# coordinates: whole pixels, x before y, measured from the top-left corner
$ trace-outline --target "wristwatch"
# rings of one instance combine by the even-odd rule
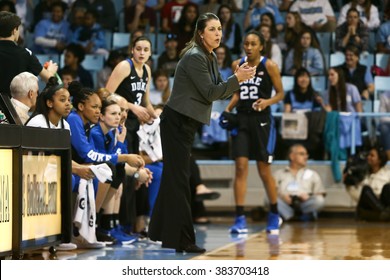
[[[133,174],[133,178],[137,179],[138,180],[140,178],[140,174],[138,170]]]

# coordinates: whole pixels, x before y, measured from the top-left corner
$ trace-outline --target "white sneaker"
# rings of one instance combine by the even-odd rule
[[[66,251],[73,250],[77,249],[77,245],[73,243],[62,243],[60,244],[55,247],[57,249],[55,250],[62,251]]]
[[[103,248],[106,246],[105,243],[96,241],[97,242],[91,243],[90,243],[86,240],[80,235],[76,237],[74,235],[71,241],[77,245],[77,248],[84,249],[98,249]]]

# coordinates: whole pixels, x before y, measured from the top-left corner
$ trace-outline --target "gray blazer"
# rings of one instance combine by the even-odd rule
[[[177,66],[175,74],[172,92],[168,101],[167,105],[174,110],[182,114],[192,118],[204,124],[209,124],[211,114],[212,102],[219,99],[228,99],[234,92],[239,90],[239,82],[234,74],[224,82],[222,79],[218,70],[216,57],[213,52],[213,62],[208,58],[206,53],[200,47],[196,46],[191,49],[182,57]]]

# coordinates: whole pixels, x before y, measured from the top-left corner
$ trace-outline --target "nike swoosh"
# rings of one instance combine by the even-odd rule
[[[130,76],[130,79],[135,79],[137,77],[135,76]]]
[[[264,126],[268,124],[266,123],[260,123],[260,126]]]

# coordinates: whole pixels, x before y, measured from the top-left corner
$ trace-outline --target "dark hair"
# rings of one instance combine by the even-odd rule
[[[346,82],[343,70],[341,68],[337,67],[330,67],[329,72],[332,68],[338,75],[338,81],[336,86],[329,85],[329,103],[331,106],[333,111],[338,111],[345,112],[346,110],[346,93],[347,89]],[[338,100],[340,100],[340,106],[338,106]]]
[[[71,53],[76,57],[78,58],[78,64],[80,65],[85,58],[85,52],[82,46],[74,43],[70,43],[65,49],[66,51]]]
[[[78,105],[80,104],[84,104],[85,101],[89,99],[89,97],[93,95],[93,94],[97,94],[92,89],[83,87],[83,86],[80,82],[76,81],[72,81],[68,86],[68,90],[73,99],[72,102],[73,107],[78,111]]]
[[[231,14],[230,18],[226,24],[224,31],[225,31],[224,36],[224,40],[226,43],[227,39],[228,41],[233,30],[233,26],[235,22],[233,16],[233,11],[231,6],[226,4],[221,4],[216,15],[220,18],[221,11],[224,7],[225,8],[229,10]]]
[[[91,8],[89,9],[85,12],[85,16],[86,14],[90,14],[95,20],[98,18],[98,11],[97,13],[96,9]]]
[[[10,12],[2,11],[0,13],[0,37],[2,38],[6,38],[11,36],[14,29],[19,27],[21,24],[21,20],[17,15]]]
[[[150,39],[148,37],[144,36],[139,36],[141,37],[138,37],[133,41],[132,48],[134,48],[137,42],[142,41],[148,41],[150,44],[151,49],[152,47],[152,43]],[[153,51],[151,50],[150,50],[151,52]]]
[[[50,6],[50,11],[51,11],[56,7],[60,7],[65,14],[66,8],[67,10],[67,5],[61,1],[57,0],[53,2]]]
[[[356,45],[352,44],[348,44],[345,48],[344,53],[346,53],[348,51],[352,52],[352,53],[358,57],[360,56],[360,52],[358,47]]]
[[[388,158],[387,154],[384,148],[378,145],[376,145],[370,148],[370,151],[373,150],[375,150],[377,152],[379,160],[380,160],[380,166],[381,168],[385,166],[387,164]]]
[[[360,18],[360,14],[359,11],[354,7],[350,7],[352,8],[349,8],[346,14],[347,17],[351,12],[353,12],[357,13]]]
[[[245,38],[246,38],[250,35],[254,35],[258,37],[260,42],[263,47],[265,46],[265,40],[263,35],[259,32],[255,30],[250,30],[250,31],[246,33]]]
[[[103,114],[104,115],[107,108],[108,107],[112,105],[117,105],[119,106],[117,102],[115,101],[117,100],[109,99],[106,99],[102,100],[101,114]]]
[[[73,79],[77,78],[77,74],[76,71],[73,70],[68,67],[66,67],[61,70],[61,74],[60,74],[62,78],[65,75],[70,75]]]
[[[5,11],[4,8],[8,8],[10,13],[16,14],[15,4],[12,1],[8,0],[3,0],[1,1],[0,2],[0,11]]]
[[[218,20],[219,22],[219,19],[215,14],[211,13],[205,13],[201,15],[200,15],[197,20],[195,30],[192,39],[187,43],[185,48],[181,51],[180,56],[181,57],[183,57],[185,53],[197,45],[198,46],[207,54],[209,54],[209,52],[204,45],[201,38],[201,33],[203,33],[206,27],[207,23],[211,20]],[[210,55],[210,60],[212,57],[210,53]]]
[[[272,58],[272,48],[273,44],[272,39],[271,37],[270,40],[267,41],[266,42],[264,38],[264,43],[262,53],[265,57]],[[263,27],[269,28],[271,34],[271,27],[268,25],[264,24],[260,24],[256,29],[256,31],[258,31],[262,36],[261,29]],[[272,35],[271,36],[272,38]]]
[[[189,23],[186,16],[187,10],[192,7],[195,8],[196,12],[196,18],[198,18],[199,14],[199,10],[198,5],[191,2],[187,2],[189,3],[185,4],[181,12],[181,15],[177,23],[177,26],[180,33],[182,33],[186,32],[185,29],[186,24],[188,24]],[[193,20],[195,21],[191,23],[191,30],[195,30],[196,26],[196,20]]]
[[[278,36],[278,32],[276,28],[275,18],[273,14],[269,12],[265,12],[267,13],[262,14],[260,18],[260,22],[263,17],[267,17],[268,16],[270,18],[271,22],[270,30],[271,36],[271,38],[276,38]]]
[[[47,101],[49,100],[53,101],[53,97],[56,93],[59,90],[64,88],[64,84],[59,84],[58,79],[59,78],[52,76],[54,77],[50,77],[45,87],[41,93],[37,98],[36,107],[33,113],[26,123],[27,126],[27,124],[31,119],[37,115],[41,114],[45,117],[48,129],[49,127],[50,129],[49,118],[49,113],[51,109],[47,105]],[[64,127],[63,122],[62,123],[62,127]]]
[[[232,58],[230,50],[225,44],[221,43],[218,48],[216,49],[221,48],[225,50],[225,59],[224,59],[222,67],[224,68],[229,67],[231,67],[232,62]]]
[[[304,102],[307,100],[313,101],[315,91],[314,90],[311,83],[311,77],[310,73],[306,68],[302,67],[296,71],[296,72],[294,76],[294,82],[293,93],[296,98],[297,102]],[[309,79],[309,84],[307,90],[303,95],[298,84],[298,78],[304,75],[308,75]]]

